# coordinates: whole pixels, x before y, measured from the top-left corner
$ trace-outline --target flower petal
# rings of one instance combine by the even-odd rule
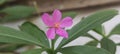
[[[73,23],[73,21],[71,17],[65,17],[61,22],[60,27],[68,27],[72,25]]]
[[[62,15],[60,11],[56,9],[56,11],[55,9],[52,15],[54,20],[54,22],[59,22],[61,19]]]
[[[53,24],[52,19],[49,14],[45,13],[42,15],[42,21],[48,26],[52,26]]]
[[[55,37],[55,28],[49,28],[47,32],[47,35],[48,39],[54,39]]]
[[[56,33],[61,36],[61,37],[68,38],[68,33],[64,30],[60,28],[58,28],[57,30],[56,28]]]

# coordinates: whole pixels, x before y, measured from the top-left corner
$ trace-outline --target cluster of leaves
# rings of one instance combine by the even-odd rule
[[[100,39],[100,41],[95,38],[91,35],[88,34],[87,36],[93,38],[91,39],[95,39],[94,40],[87,43],[86,45],[95,46],[97,46],[99,42],[101,44],[101,48],[103,48],[109,51],[110,52],[112,53],[110,54],[115,54],[116,50],[116,48],[117,44],[119,47],[119,43],[115,43],[113,40],[109,39],[112,35],[116,34],[120,34],[120,24],[119,24],[113,29],[112,30],[107,36],[106,34],[104,26],[100,25],[94,29],[92,30],[99,34],[103,37],[101,41]]]
[[[1,6],[0,11],[0,23],[11,21],[13,21],[21,19],[30,17],[33,13],[34,15],[35,9],[35,8],[29,6],[21,5],[16,5],[18,4],[11,5],[7,3],[13,3],[17,0],[0,0],[0,8]],[[0,52],[3,54],[2,52],[15,52],[15,50],[21,48],[19,47],[27,46],[23,44],[16,44],[6,43],[0,42]],[[8,4],[8,5],[7,6],[7,4]],[[8,39],[8,41],[9,41],[9,40]]]
[[[40,54],[44,51],[45,51],[49,54],[55,54],[59,52],[61,52],[63,54],[110,54],[113,52],[109,52],[109,50],[108,51],[103,49],[101,49],[104,48],[106,49],[104,46],[101,46],[103,47],[101,48],[95,48],[97,47],[88,46],[84,45],[86,46],[76,46],[62,47],[64,46],[77,38],[84,35],[90,30],[94,30],[95,28],[108,20],[109,20],[114,17],[114,16],[118,14],[118,11],[116,10],[103,10],[105,11],[100,11],[85,18],[85,19],[78,23],[72,28],[68,31],[69,35],[69,38],[67,39],[63,39],[59,45],[56,49],[52,48],[51,47],[51,42],[50,44],[44,32],[41,30],[35,25],[30,22],[26,22],[22,24],[19,28],[20,28],[20,32],[19,30],[15,30],[15,29],[4,26],[0,26],[0,42],[8,43],[17,44],[21,44],[36,45],[42,48],[35,49],[21,53],[22,54]],[[109,40],[111,44],[112,43],[114,43],[110,40],[105,38],[103,39],[102,39],[101,43],[102,43],[101,45],[106,45],[106,41],[108,43]],[[54,39],[56,40],[53,40],[54,43],[52,45],[56,44],[55,43],[58,38]],[[64,14],[67,15],[72,15],[73,18],[75,16],[72,14]],[[110,46],[107,46],[107,49],[109,49],[109,48],[108,47]],[[113,46],[112,48],[114,48]]]

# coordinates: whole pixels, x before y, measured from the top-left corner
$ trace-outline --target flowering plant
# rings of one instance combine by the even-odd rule
[[[8,43],[21,44],[30,44],[39,46],[41,48],[35,49],[21,53],[22,54],[42,54],[42,52],[46,52],[48,54],[55,54],[59,53],[64,54],[110,54],[112,53],[108,51],[101,48],[98,48],[90,46],[70,46],[64,47],[64,46],[77,38],[81,36],[90,36],[87,33],[88,31],[93,30],[99,26],[104,22],[111,19],[112,18],[119,13],[117,12],[119,11],[113,10],[108,10],[100,11],[96,13],[86,17],[86,18],[82,20],[78,23],[75,25],[70,29],[66,31],[65,28],[70,26],[74,23],[73,22],[72,18],[68,16],[62,19],[62,15],[60,11],[59,10],[55,10],[52,15],[51,17],[49,14],[45,13],[42,15],[42,20],[47,27],[48,25],[48,29],[47,32],[45,32],[38,28],[37,26],[30,22],[26,22],[24,23],[19,27],[21,31],[16,30],[5,26],[0,26],[0,42]],[[62,41],[60,43],[56,43],[59,44],[55,49],[55,44],[57,40],[60,37],[58,36],[63,37]]]

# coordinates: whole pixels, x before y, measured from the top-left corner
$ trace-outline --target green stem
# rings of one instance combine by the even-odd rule
[[[54,49],[55,45],[54,47],[55,44],[55,41],[53,40],[51,40],[51,42],[52,54],[55,54]]]
[[[51,49],[47,51],[48,53],[49,54],[55,54],[54,46],[55,42],[54,40],[51,40]]]

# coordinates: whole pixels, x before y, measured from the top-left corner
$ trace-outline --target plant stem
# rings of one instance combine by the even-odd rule
[[[36,10],[37,14],[40,14],[39,8],[36,0],[33,0],[33,4]]]
[[[51,40],[51,42],[52,54],[55,54],[54,50],[54,46],[55,42],[54,40]]]

